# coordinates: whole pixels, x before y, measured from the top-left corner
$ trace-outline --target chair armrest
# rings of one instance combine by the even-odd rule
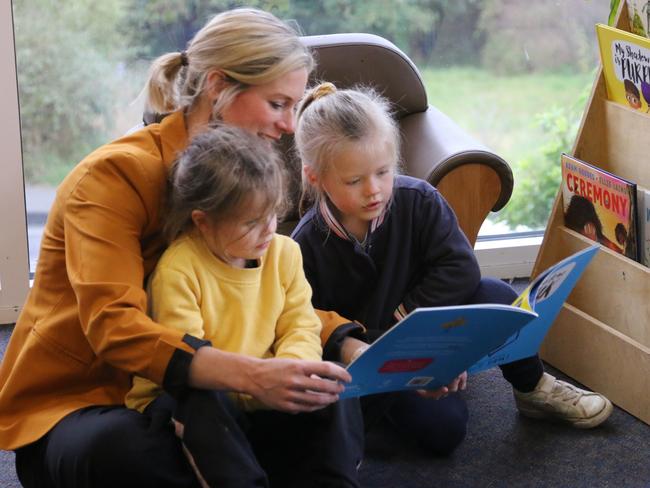
[[[472,245],[475,243],[480,227],[490,211],[500,210],[509,200],[513,190],[513,175],[508,163],[472,138],[447,116],[430,105],[426,111],[405,116],[400,121],[403,139],[402,156],[407,174],[423,179],[436,186],[453,208],[458,218],[459,223]]]

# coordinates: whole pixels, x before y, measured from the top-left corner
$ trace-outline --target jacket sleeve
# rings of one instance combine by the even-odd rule
[[[64,218],[63,222],[66,245],[66,265],[69,279],[77,300],[80,323],[89,344],[98,357],[115,367],[162,384],[172,356],[176,357],[180,364],[188,365],[195,348],[183,341],[183,332],[160,326],[146,315],[147,297],[143,287],[144,269],[141,239],[155,212],[154,206],[160,203],[151,196],[158,193],[153,186],[161,184],[147,174],[138,158],[120,153],[115,159],[105,158],[97,164],[88,165],[87,171],[72,188],[65,188],[69,193],[62,200]]]
[[[403,298],[401,303],[395,311],[394,316],[398,321],[411,311],[418,307],[447,306],[465,303],[474,293],[480,281],[480,269],[472,248],[459,226],[454,212],[438,191],[433,189],[422,195],[420,202],[416,203],[417,212],[413,224],[413,230],[416,236],[416,251],[422,255],[424,265],[421,273]]]

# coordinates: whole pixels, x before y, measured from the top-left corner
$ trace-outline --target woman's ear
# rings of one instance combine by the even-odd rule
[[[302,165],[303,173],[307,182],[311,185],[315,187],[318,186],[318,178],[315,173],[311,167],[307,165]]]
[[[207,75],[205,85],[205,91],[209,96],[214,101],[225,87],[227,83],[226,79],[226,75],[220,70],[211,70]]]

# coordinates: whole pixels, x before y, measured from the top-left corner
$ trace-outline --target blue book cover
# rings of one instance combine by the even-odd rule
[[[566,299],[599,247],[593,246],[562,260],[539,275],[522,293],[512,305],[485,304],[427,308],[418,308],[376,340],[366,351],[347,367],[352,379],[340,397],[345,398],[399,390],[418,389],[435,389],[448,384],[464,371],[475,373],[536,354],[544,338]]]

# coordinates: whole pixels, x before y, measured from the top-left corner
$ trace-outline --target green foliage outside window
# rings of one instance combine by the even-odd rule
[[[561,167],[559,163],[561,154],[571,152],[581,115],[587,99],[588,92],[586,89],[574,105],[564,107],[556,106],[536,117],[536,122],[541,128],[545,136],[546,140],[538,150],[518,161],[514,169],[514,176],[518,186],[517,191],[520,197],[512,199],[509,203],[497,216],[497,220],[512,223],[522,224],[529,228],[544,228],[550,214],[554,200],[559,188],[561,180]]]
[[[246,0],[102,0],[13,0],[25,173],[29,182],[56,185],[72,166],[95,147],[119,135],[139,121],[140,114],[129,105],[141,87],[149,61],[163,52],[182,50],[190,38],[214,13],[244,5],[270,10],[282,19],[293,19],[306,35],[342,32],[372,32],[390,40],[407,53],[423,71],[438,71],[443,75],[461,66],[508,81],[510,76],[547,72],[586,73],[598,63],[594,53],[593,22],[607,19],[608,9],[601,15],[598,3],[587,0],[432,0]],[[536,110],[528,114],[530,120],[539,119],[546,129],[544,144],[537,155],[524,154],[479,138],[507,159],[516,174],[516,193],[504,212],[497,217],[513,227],[542,225],[557,186],[555,175],[556,153],[570,150],[574,127],[583,108],[560,113],[547,110],[553,100],[539,100]],[[470,94],[478,108],[484,101],[480,76],[459,89]],[[505,105],[497,108],[499,117],[507,118],[521,109]],[[454,110],[453,98],[446,113],[460,122],[464,113]],[[517,192],[517,185],[532,191]]]

